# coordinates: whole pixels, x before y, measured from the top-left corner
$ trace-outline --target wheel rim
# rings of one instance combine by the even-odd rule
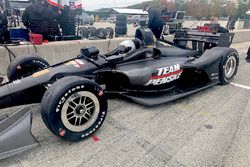
[[[69,97],[64,104],[62,108],[61,117],[61,119],[65,127],[69,130],[75,132],[81,132],[91,127],[95,122],[100,112],[100,104],[97,98],[93,93],[85,91],[81,91],[74,94]]]
[[[224,66],[224,73],[226,78],[230,78],[234,75],[236,68],[237,64],[236,59],[234,56],[232,56],[228,58]]]

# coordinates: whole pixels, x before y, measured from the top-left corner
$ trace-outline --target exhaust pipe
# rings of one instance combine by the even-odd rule
[[[31,133],[32,115],[31,109],[27,107],[20,110],[10,116],[5,116],[1,117],[0,122],[0,159],[3,159],[20,153],[26,151],[39,145],[39,144],[35,138],[33,137]]]

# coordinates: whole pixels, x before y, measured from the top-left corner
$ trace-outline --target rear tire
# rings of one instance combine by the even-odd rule
[[[12,61],[8,67],[7,72],[7,74],[9,81],[12,81],[34,73],[43,69],[50,66],[48,62],[42,58],[37,56],[27,55],[25,56],[20,56],[16,58]]]
[[[91,135],[100,128],[105,118],[107,111],[107,101],[102,91],[102,88],[97,84],[87,79],[80,77],[73,76],[69,77],[66,77],[56,81],[45,93],[41,103],[41,112],[42,118],[49,130],[57,136],[65,140],[75,142],[83,140]]]
[[[222,85],[225,85],[230,83],[234,78],[237,72],[239,64],[239,56],[236,50],[229,50],[226,57],[223,58],[221,62],[219,67],[220,77],[220,81]]]

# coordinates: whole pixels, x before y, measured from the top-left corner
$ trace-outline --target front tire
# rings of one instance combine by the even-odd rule
[[[236,50],[229,50],[226,57],[222,59],[220,66],[220,81],[222,85],[225,85],[230,83],[234,78],[237,72],[239,64],[239,56]]]
[[[20,56],[16,58],[12,61],[8,67],[7,72],[7,74],[9,81],[12,81],[34,73],[50,66],[48,62],[42,58],[37,56],[27,55],[29,56]]]
[[[66,77],[55,82],[45,93],[41,103],[41,110],[42,118],[49,130],[57,136],[65,140],[77,142],[83,140],[91,135],[100,128],[105,118],[107,111],[107,101],[104,95],[100,86],[90,80],[74,76]]]

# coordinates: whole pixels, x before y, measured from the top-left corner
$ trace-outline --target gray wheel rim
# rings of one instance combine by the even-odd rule
[[[227,60],[224,66],[224,73],[226,78],[231,78],[234,74],[236,69],[237,63],[236,58],[234,56],[230,56]]]
[[[98,117],[100,112],[100,104],[97,98],[93,93],[86,91],[82,91],[71,95],[65,102],[62,108],[61,114],[61,118],[62,122],[67,129],[74,132],[81,132],[89,128],[94,124]]]

